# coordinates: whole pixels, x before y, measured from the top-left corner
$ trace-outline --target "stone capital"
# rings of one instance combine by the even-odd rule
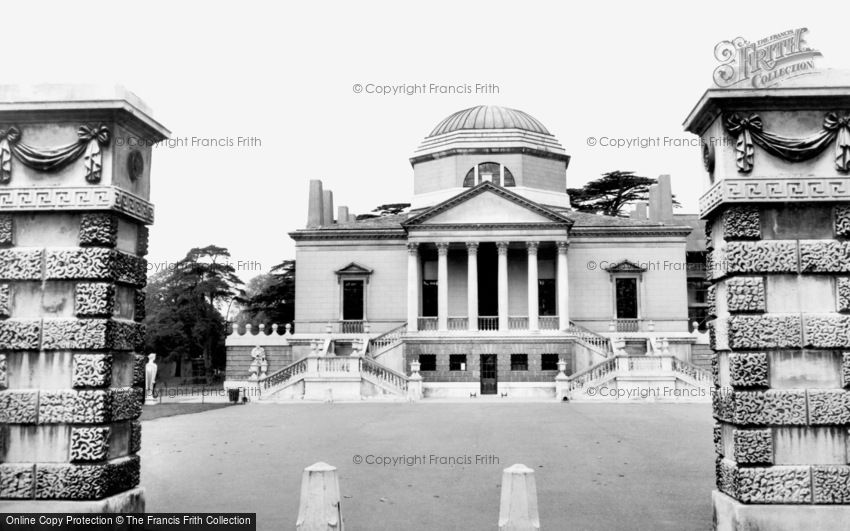
[[[436,245],[438,252],[439,256],[446,256],[448,252],[449,247],[449,243],[447,242],[437,242]]]
[[[508,247],[510,242],[509,242],[499,241],[501,242],[496,242],[497,250],[499,255],[507,255]]]
[[[409,255],[413,255],[414,256],[418,254],[418,248],[419,244],[414,242],[411,242],[407,243],[407,250]]]
[[[557,241],[556,244],[558,249],[558,253],[561,254],[566,254],[570,245],[569,242],[563,241]]]
[[[466,242],[466,246],[467,248],[468,254],[473,255],[477,254],[478,250],[479,244],[478,242]]]
[[[535,241],[528,241],[527,243],[526,241],[527,250],[529,255],[536,255],[538,250],[539,244],[539,242]]]

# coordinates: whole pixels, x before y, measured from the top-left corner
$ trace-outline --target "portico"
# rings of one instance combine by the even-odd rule
[[[558,212],[542,206],[504,188],[485,181],[442,203],[415,213],[402,224],[407,232],[408,266],[408,281],[407,331],[416,333],[427,332],[445,333],[470,332],[495,333],[553,331],[569,328],[567,254],[572,220]]]
[[[469,332],[494,333],[555,331],[569,328],[567,255],[569,244],[565,233],[556,239],[540,240],[520,239],[512,240],[510,236],[482,236],[475,240],[447,234],[442,241],[411,240],[408,244],[408,332],[429,332],[446,333]]]

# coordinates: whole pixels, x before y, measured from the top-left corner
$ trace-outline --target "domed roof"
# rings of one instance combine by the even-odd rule
[[[541,122],[523,111],[499,106],[481,105],[459,111],[449,116],[443,120],[433,129],[428,138],[456,131],[466,130],[517,129],[547,135],[552,135]]]

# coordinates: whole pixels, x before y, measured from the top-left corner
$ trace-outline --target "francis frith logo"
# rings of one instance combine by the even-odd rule
[[[808,28],[798,28],[789,30],[752,42],[740,37],[718,43],[714,50],[715,58],[722,63],[714,71],[714,81],[717,86],[723,88],[766,88],[786,79],[813,72],[815,68],[814,59],[821,56],[820,52],[808,46],[805,39]]]

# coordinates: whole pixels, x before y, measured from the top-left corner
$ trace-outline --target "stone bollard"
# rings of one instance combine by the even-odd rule
[[[502,478],[500,507],[498,527],[499,531],[539,531],[540,527],[534,471],[522,464],[515,464],[508,468],[504,469]]]
[[[344,529],[341,511],[339,485],[336,467],[323,462],[318,462],[305,468],[302,477],[299,508],[296,524],[296,531],[340,531]]]

